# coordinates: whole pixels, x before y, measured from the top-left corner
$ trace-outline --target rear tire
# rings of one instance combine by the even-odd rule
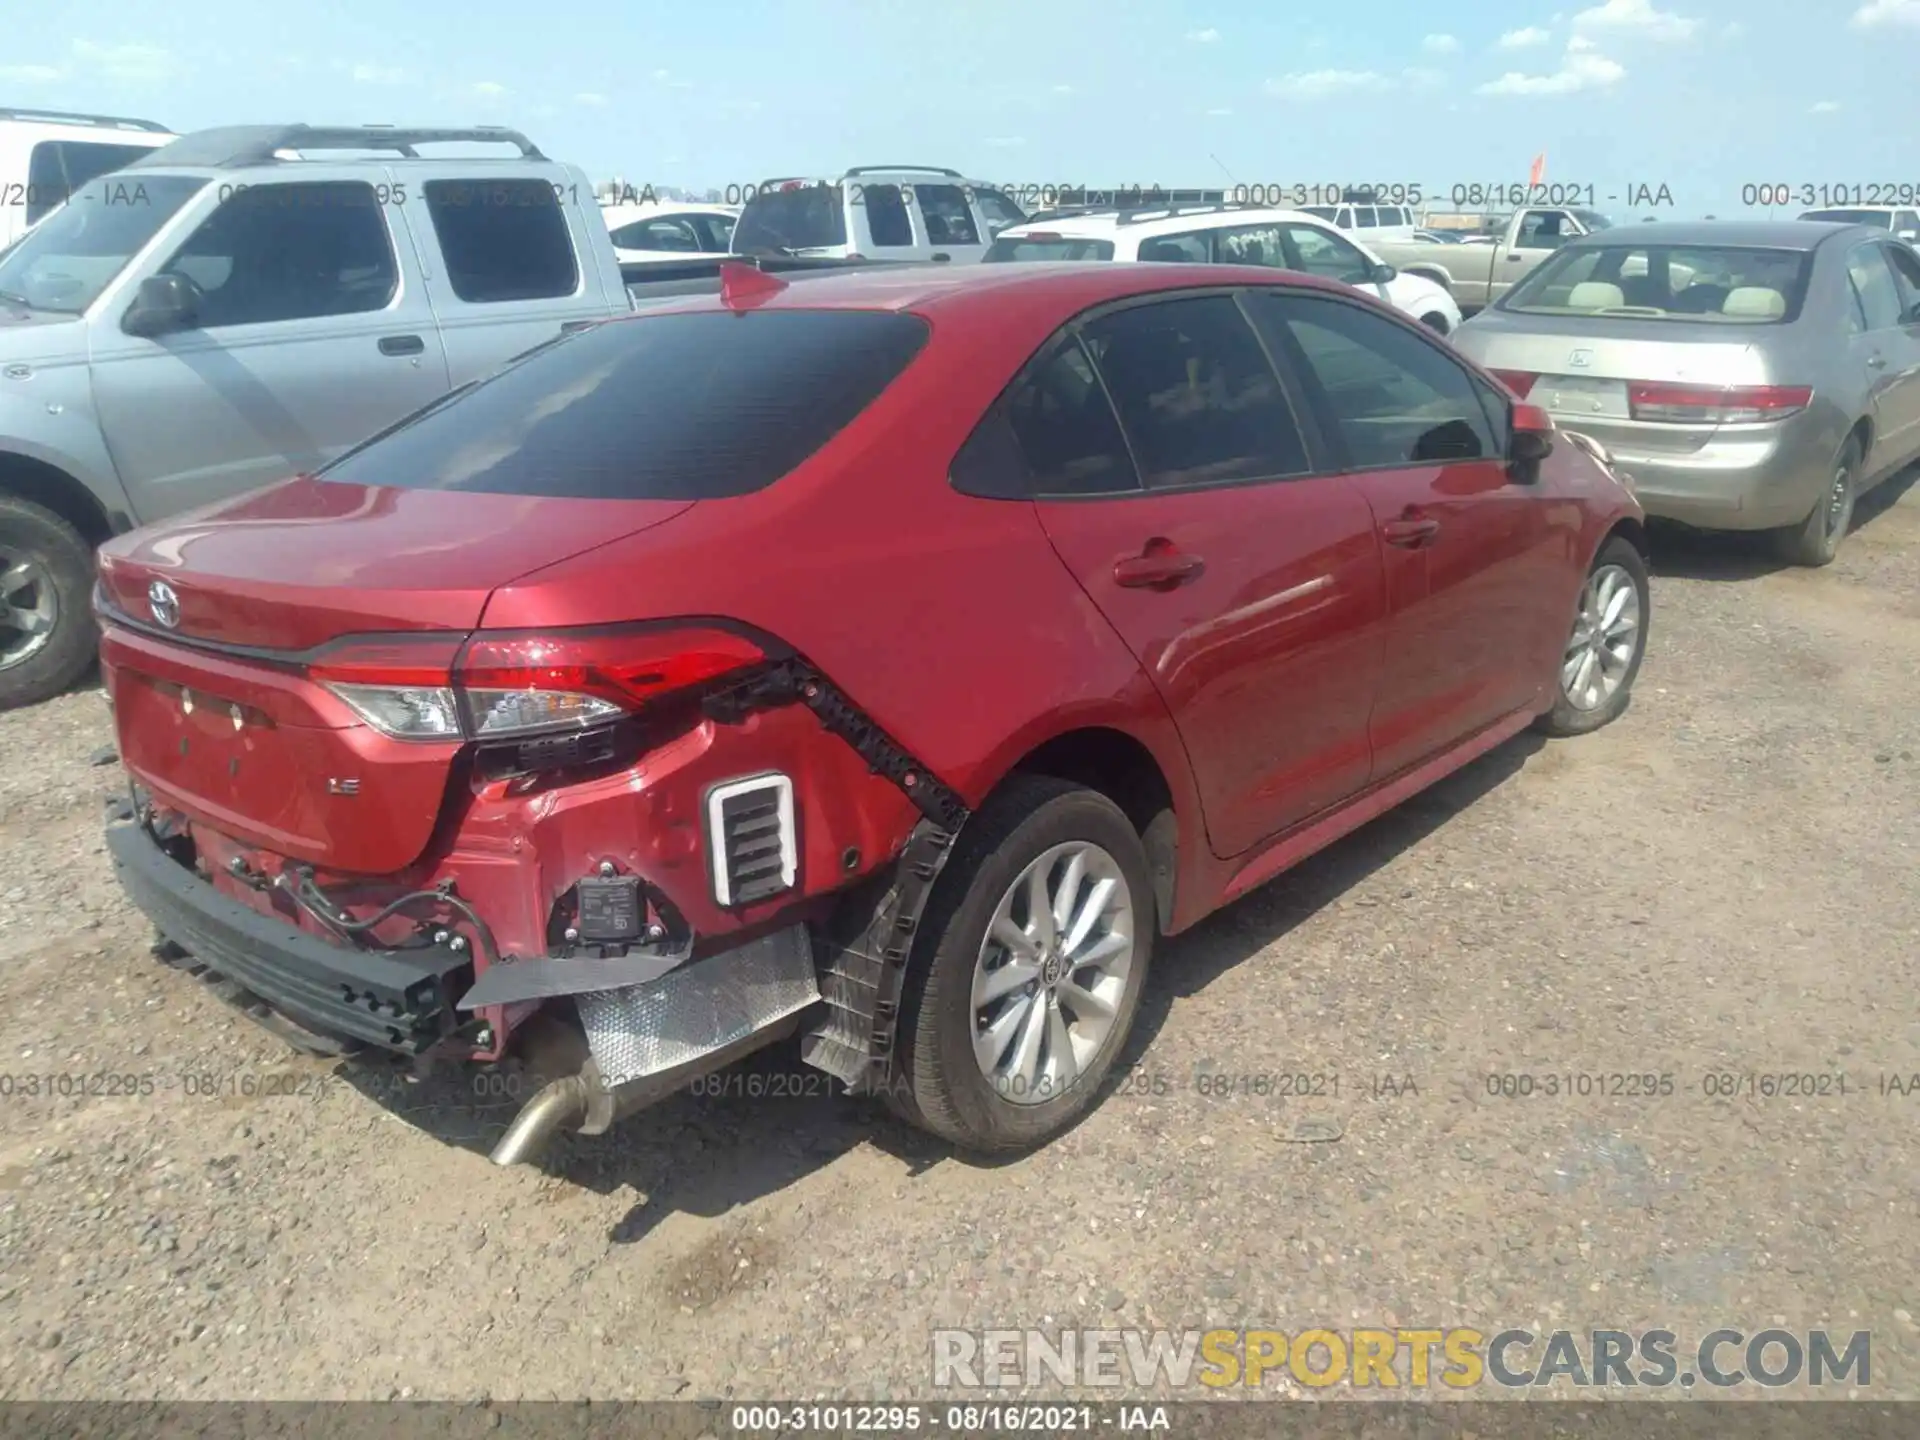
[[[1157,924],[1151,874],[1140,837],[1120,808],[1098,792],[1046,776],[1015,776],[969,820],[931,898],[902,998],[900,1067],[890,1101],[897,1115],[965,1149],[990,1153],[1030,1149],[1058,1135],[1092,1104],[1131,1028],[1147,973]],[[1028,898],[1036,893],[1056,897],[1040,914],[1067,913],[1065,929],[1039,918]],[[1011,932],[1018,945],[995,938]]]
[[[44,506],[0,493],[0,711],[40,702],[63,692],[83,674],[96,656],[97,633],[90,602],[94,571],[91,547],[72,526]]]
[[[1609,724],[1625,710],[1644,655],[1650,610],[1650,589],[1645,563],[1638,549],[1627,539],[1617,535],[1602,545],[1583,584],[1568,642],[1554,675],[1555,705],[1535,722],[1535,730],[1553,737],[1569,737],[1589,733]],[[1632,649],[1624,650],[1629,636]]]
[[[1774,532],[1775,548],[1782,558],[1795,565],[1812,568],[1824,567],[1834,560],[1851,524],[1858,495],[1859,470],[1863,460],[1862,447],[1857,437],[1850,437],[1835,460],[1835,471],[1829,485],[1804,521]]]

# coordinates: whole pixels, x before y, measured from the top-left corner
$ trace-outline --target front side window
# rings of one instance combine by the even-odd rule
[[[1001,191],[989,188],[981,188],[974,191],[974,196],[980,207],[982,215],[987,223],[989,234],[996,235],[1004,228],[1024,223],[1027,217],[1020,207]]]
[[[0,301],[55,313],[83,313],[207,181],[193,177],[154,175],[138,178],[109,175],[79,186],[71,201],[0,254]]]
[[[1338,234],[1312,226],[1293,224],[1284,228],[1292,249],[1289,268],[1353,285],[1369,283],[1374,265],[1355,245]]]
[[[739,496],[769,487],[804,461],[874,402],[921,350],[929,330],[919,317],[889,311],[773,310],[760,312],[670,314],[598,326],[542,347],[484,381],[353,450],[320,473],[326,480],[427,490],[584,498],[696,500]]]
[[[936,245],[975,245],[981,242],[966,195],[959,186],[927,184],[915,187],[915,196],[919,203],[930,243]]]
[[[762,190],[747,202],[734,228],[731,242],[737,253],[748,254],[833,248],[848,243],[844,187],[797,183],[789,189]]]
[[[1288,401],[1256,335],[1232,297],[1219,295],[1141,304],[1096,318],[1082,329],[1083,340],[1098,366],[1148,488],[1173,488],[1306,474],[1310,468],[1303,440]]]
[[[1516,239],[1516,246],[1520,248],[1537,249],[1556,248],[1571,238],[1560,211],[1529,211],[1522,220]]]
[[[183,276],[197,288],[194,324],[203,329],[365,313],[385,309],[398,288],[398,270],[384,216],[373,187],[363,181],[257,184],[232,194],[193,232],[160,272]]]
[[[1273,224],[1240,227],[1216,232],[1216,258],[1220,263],[1239,264],[1276,268],[1288,268],[1288,257],[1281,227]]]
[[[1437,347],[1392,321],[1335,300],[1295,295],[1258,295],[1252,301],[1257,320],[1282,354],[1291,354],[1320,392],[1353,469],[1393,468],[1495,458],[1503,452],[1470,373]]]
[[[701,240],[687,217],[661,216],[629,224],[613,232],[612,237],[617,248],[623,249],[683,252],[699,252],[703,247]]]
[[[868,184],[860,190],[872,245],[883,248],[910,247],[913,243],[911,225],[900,187],[893,184]]]
[[[723,253],[729,250],[736,221],[734,217],[726,215],[699,215],[688,217],[688,222],[694,226],[700,235],[704,249],[710,252]]]
[[[423,187],[426,209],[439,240],[450,286],[458,300],[469,303],[499,303],[570,296],[579,288],[579,274],[572,240],[558,197],[549,181],[535,178],[515,178],[482,182],[428,180]]]
[[[1361,206],[1354,209],[1354,228],[1375,228],[1378,223],[1376,206]]]

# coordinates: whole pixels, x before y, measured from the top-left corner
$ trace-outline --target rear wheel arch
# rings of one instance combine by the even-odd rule
[[[1857,440],[1859,445],[1859,453],[1863,467],[1867,456],[1871,453],[1873,440],[1873,424],[1870,416],[1862,416],[1853,425],[1847,436],[1847,440]]]

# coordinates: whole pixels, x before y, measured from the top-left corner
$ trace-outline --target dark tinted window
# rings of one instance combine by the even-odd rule
[[[891,184],[871,184],[856,187],[856,196],[864,206],[871,240],[874,247],[906,247],[913,243],[910,221],[899,186]]]
[[[769,486],[811,455],[871,404],[919,351],[927,332],[922,320],[885,312],[820,310],[666,315],[608,323],[542,348],[516,365],[343,457],[323,473],[331,480],[422,489],[596,498],[703,499],[743,495]]]
[[[1436,347],[1400,325],[1347,304],[1315,297],[1260,295],[1253,299],[1256,316],[1279,350],[1305,366],[1304,378],[1316,382],[1353,468],[1391,467],[1493,457],[1503,453],[1469,372]]]
[[[396,263],[383,213],[373,187],[361,181],[251,185],[232,194],[187,239],[162,269],[186,277],[199,288],[196,323],[207,329],[383,310],[398,286]]]
[[[1150,261],[1184,263],[1208,263],[1212,260],[1211,231],[1195,231],[1180,234],[1157,237],[1142,242],[1137,253],[1139,261]]]
[[[29,157],[24,220],[29,226],[68,199],[76,188],[102,175],[107,174],[153,152],[152,147],[77,141],[44,141],[34,146]]]
[[[1028,236],[1024,237],[1002,236],[994,241],[983,256],[985,262],[1104,261],[1113,259],[1115,247],[1111,241],[1066,237]]]
[[[1105,381],[1148,488],[1183,486],[1306,473],[1310,466],[1292,412],[1260,344],[1236,303],[1226,295],[1144,304],[1102,316],[1085,327],[1083,335]]]
[[[1111,407],[1084,349],[1076,342],[1069,342],[1022,379],[1008,399],[1005,413],[1028,468],[1032,493],[1042,496],[1101,494],[1137,489],[1139,481]]]
[[[733,250],[742,254],[834,247],[846,244],[848,239],[844,209],[844,190],[840,187],[805,183],[790,190],[761,191],[746,203],[732,235]]]
[[[688,216],[658,216],[628,224],[611,233],[616,248],[680,252],[697,252],[706,248]]]
[[[689,216],[689,221],[701,234],[705,249],[715,252],[725,252],[729,249],[735,222],[733,217],[722,215]]]
[[[1899,296],[1902,323],[1910,323],[1920,305],[1920,258],[1903,244],[1893,244],[1886,247],[1886,256],[1894,272]]]
[[[494,303],[572,295],[580,283],[573,242],[557,195],[549,182],[531,177],[480,182],[429,180],[423,186],[425,201],[445,261],[448,282],[458,299],[470,303]]]
[[[936,245],[973,245],[981,242],[966,195],[959,186],[924,184],[914,187],[915,197],[920,204],[930,243]]]

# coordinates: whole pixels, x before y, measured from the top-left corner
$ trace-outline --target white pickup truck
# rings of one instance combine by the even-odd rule
[[[635,294],[719,288],[719,259],[623,267],[584,172],[552,160],[514,130],[280,126],[227,127],[184,135],[84,184],[0,256],[0,709],[45,698],[71,684],[92,661],[92,549],[112,534],[322,465],[361,440],[539,345],[635,307]],[[508,150],[502,158],[429,159],[420,149],[447,144]],[[836,261],[760,261],[769,271],[835,268]]]
[[[1433,279],[1450,291],[1463,315],[1471,315],[1491,304],[1557,249],[1571,239],[1612,225],[1607,217],[1593,210],[1558,207],[1527,207],[1515,213],[1492,244],[1440,245],[1414,240],[1370,240],[1370,247],[1387,263],[1405,273]]]

